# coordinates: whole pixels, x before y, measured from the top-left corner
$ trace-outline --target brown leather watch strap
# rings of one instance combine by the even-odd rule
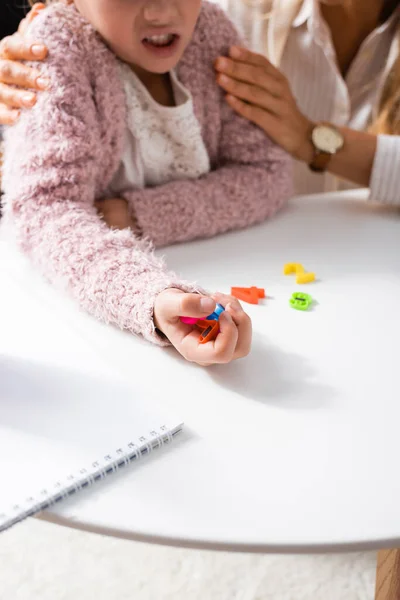
[[[332,154],[322,151],[315,150],[314,157],[312,161],[309,165],[310,170],[317,173],[322,173],[326,171],[328,165],[331,158],[332,158]]]

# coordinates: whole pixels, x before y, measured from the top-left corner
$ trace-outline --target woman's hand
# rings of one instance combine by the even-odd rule
[[[297,105],[287,80],[282,73],[264,57],[244,49],[232,47],[229,58],[218,58],[215,65],[218,73],[217,81],[228,94],[227,101],[237,113],[262,128],[271,139],[295,158],[308,164],[312,162],[314,150],[310,137],[314,123],[302,114]],[[345,139],[343,149],[331,157],[328,168],[330,173],[365,187],[369,186],[377,149],[377,136],[345,128],[339,128]]]
[[[189,294],[177,289],[167,289],[159,294],[156,300],[154,310],[154,324],[169,340],[172,344],[185,359],[203,366],[208,366],[214,364],[225,364],[248,355],[251,347],[252,333],[252,325],[249,317],[235,298],[221,294],[217,294],[212,298],[196,294]],[[226,310],[219,316],[220,332],[215,341],[204,344],[199,343],[200,332],[195,326],[187,325],[180,321],[180,316],[196,317],[201,320],[213,312],[216,307],[216,302],[222,303]]]
[[[18,119],[21,108],[29,109],[33,107],[36,102],[36,95],[32,90],[46,90],[50,82],[45,78],[40,76],[40,72],[22,64],[18,61],[43,61],[47,55],[47,48],[40,42],[25,41],[24,35],[29,24],[45,6],[44,4],[35,4],[34,7],[20,25],[18,32],[12,36],[4,38],[0,43],[0,125],[12,124]]]
[[[302,114],[298,108],[288,82],[284,75],[264,57],[242,48],[233,47],[230,51],[230,58],[221,57],[216,60],[215,67],[217,71],[217,82],[227,93],[227,100],[231,107],[239,114],[262,128],[272,140],[294,157],[307,162],[312,162],[313,150],[310,138],[313,123]]]

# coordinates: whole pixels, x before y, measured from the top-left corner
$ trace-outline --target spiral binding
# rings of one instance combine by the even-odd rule
[[[44,488],[38,494],[44,498],[29,497],[22,503],[13,506],[10,514],[0,512],[0,533],[27,518],[35,515],[54,506],[63,500],[72,496],[76,493],[93,485],[103,479],[153,451],[172,441],[175,436],[181,432],[181,428],[171,431],[164,425],[160,427],[160,431],[153,430],[148,434],[153,438],[149,440],[145,437],[140,437],[138,441],[140,445],[130,442],[123,447],[116,449],[113,454],[108,454],[101,460],[94,461],[90,467],[82,467],[77,474],[72,473],[67,476],[65,482],[57,481],[53,487],[53,491]]]

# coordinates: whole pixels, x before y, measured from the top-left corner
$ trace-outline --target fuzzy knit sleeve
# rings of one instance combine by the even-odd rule
[[[104,147],[107,143],[99,125],[98,106],[103,100],[99,89],[94,89],[88,61],[97,60],[103,80],[97,79],[96,86],[107,85],[109,61],[114,59],[101,43],[104,54],[99,53],[98,45],[86,45],[84,34],[78,35],[70,28],[69,15],[62,13],[68,9],[54,6],[43,12],[32,25],[31,36],[36,39],[45,39],[49,49],[48,61],[38,67],[51,81],[50,91],[39,95],[37,103],[33,110],[24,112],[19,122],[8,131],[6,138],[4,173],[5,208],[6,216],[16,233],[18,243],[49,280],[70,293],[84,309],[100,320],[141,335],[151,341],[164,345],[165,341],[158,336],[153,323],[153,307],[157,294],[168,287],[178,287],[187,291],[194,291],[193,287],[180,281],[165,269],[163,262],[156,257],[145,243],[140,241],[129,231],[112,231],[97,217],[94,202],[99,179],[104,176]],[[110,146],[107,150],[108,156],[117,150]],[[108,133],[114,125],[106,122]]]
[[[155,245],[162,246],[201,237],[209,237],[231,230],[243,228],[264,221],[284,205],[293,192],[292,173],[292,163],[288,155],[271,141],[261,130],[235,113],[226,102],[223,93],[217,86],[213,64],[218,55],[226,55],[230,46],[240,43],[238,34],[224,13],[216,6],[205,2],[192,45],[188,48],[178,72],[181,82],[188,87],[198,108],[205,144],[212,155],[216,144],[215,155],[211,157],[212,171],[196,180],[173,182],[151,189],[133,191],[126,194],[143,235],[151,239]]]

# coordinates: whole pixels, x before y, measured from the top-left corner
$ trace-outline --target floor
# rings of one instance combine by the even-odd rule
[[[36,520],[30,520],[0,535],[0,600],[211,600],[373,600],[374,595],[376,554],[372,552],[325,556],[264,556],[172,549],[112,539],[71,530]]]

